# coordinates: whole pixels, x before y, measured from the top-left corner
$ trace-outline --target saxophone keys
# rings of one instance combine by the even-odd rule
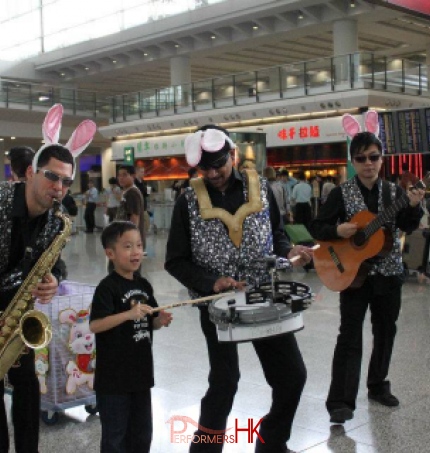
[[[1,335],[6,336],[10,335],[10,334],[12,331],[12,329],[6,325],[2,327],[1,331]]]
[[[12,318],[8,318],[7,320],[6,318],[5,325],[12,328],[16,326],[17,325],[17,321],[16,320]]]
[[[6,340],[4,337],[0,336],[0,346],[3,346],[5,344]]]
[[[24,311],[26,308],[28,304],[26,302],[22,301],[21,301],[16,304],[16,308],[21,311]]]
[[[22,311],[18,309],[16,309],[12,311],[11,314],[12,317],[17,319],[21,317],[22,313]]]

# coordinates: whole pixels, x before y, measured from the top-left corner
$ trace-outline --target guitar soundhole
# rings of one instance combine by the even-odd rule
[[[360,247],[364,245],[366,241],[366,236],[364,232],[363,231],[359,231],[352,237],[354,245],[358,247]]]

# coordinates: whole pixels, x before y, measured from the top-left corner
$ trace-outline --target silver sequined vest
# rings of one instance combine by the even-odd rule
[[[0,290],[4,291],[16,288],[20,286],[25,278],[22,267],[20,264],[15,268],[6,272],[9,260],[12,228],[12,213],[16,184],[12,184],[8,182],[2,182],[0,185],[0,281]],[[33,245],[33,251],[32,255],[35,261],[51,243],[55,235],[59,232],[62,227],[62,221],[50,210],[48,213],[48,218],[46,223]]]
[[[269,204],[267,198],[267,181],[260,178],[260,195],[264,208],[259,212],[247,216],[244,222],[242,242],[237,249],[229,237],[226,226],[218,219],[203,220],[199,212],[196,194],[191,186],[185,190],[185,195],[188,205],[190,224],[192,256],[193,262],[205,269],[210,273],[220,276],[229,276],[239,281],[246,281],[253,284],[257,281],[263,282],[268,280],[269,276],[264,266],[255,263],[256,259],[273,253],[273,238],[269,212]],[[244,178],[244,199],[248,201],[246,179]],[[196,293],[190,292],[192,297],[197,297]]]
[[[391,230],[393,237],[393,247],[390,253],[371,267],[370,274],[379,273],[386,276],[402,274],[403,268],[401,255],[400,230],[395,225],[395,218],[388,224],[384,225]],[[357,213],[364,210],[368,210],[355,177],[341,184],[342,193],[344,201],[346,213],[346,221],[348,221]],[[378,203],[378,212],[381,212],[384,208],[382,192],[382,180],[378,179],[379,194]],[[395,184],[387,182],[389,186],[391,198],[394,202],[396,194],[396,188]]]

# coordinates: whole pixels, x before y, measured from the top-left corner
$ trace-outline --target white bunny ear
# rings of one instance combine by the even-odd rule
[[[186,159],[188,164],[192,167],[197,166],[200,161],[202,152],[201,143],[202,136],[203,132],[199,130],[194,133],[187,136],[184,143]]]
[[[51,107],[47,113],[42,127],[43,137],[46,144],[54,144],[58,143],[59,138],[60,134],[63,111],[63,106],[60,104],[56,104]]]
[[[342,125],[344,129],[344,130],[349,137],[354,137],[357,133],[361,132],[361,127],[357,120],[351,115],[349,114],[344,114],[342,117]]]
[[[370,110],[366,112],[365,117],[365,123],[366,129],[367,131],[372,133],[376,136],[378,137],[379,135],[379,128],[378,113],[374,110]]]
[[[208,152],[216,152],[220,150],[224,147],[227,136],[223,132],[216,129],[208,129],[205,130],[201,141],[201,145],[204,150]]]
[[[87,147],[91,142],[97,130],[97,125],[93,121],[89,120],[83,120],[77,127],[73,133],[69,140],[65,146],[71,153],[74,158],[80,155]]]

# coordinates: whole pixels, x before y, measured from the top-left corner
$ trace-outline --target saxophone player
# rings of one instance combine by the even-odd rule
[[[63,107],[58,104],[51,108],[46,117],[43,127],[45,143],[34,156],[32,164],[26,171],[27,181],[11,184],[6,182],[0,183],[0,236],[2,240],[0,244],[0,312],[5,310],[39,257],[49,246],[62,227],[62,222],[54,213],[54,202],[62,199],[73,182],[75,171],[75,157],[81,153],[91,141],[96,129],[94,122],[86,122],[84,127],[78,126],[68,143],[64,146],[58,143]],[[14,428],[15,452],[20,453],[38,453],[39,421],[40,400],[38,379],[36,378],[33,349],[29,349],[8,372],[8,378],[13,387],[12,402],[12,420]],[[48,271],[38,284],[31,287],[31,294],[42,303],[49,303],[56,293],[61,273],[54,264],[52,271]],[[5,453],[9,452],[9,438],[4,399],[4,381],[0,380],[0,452]]]

